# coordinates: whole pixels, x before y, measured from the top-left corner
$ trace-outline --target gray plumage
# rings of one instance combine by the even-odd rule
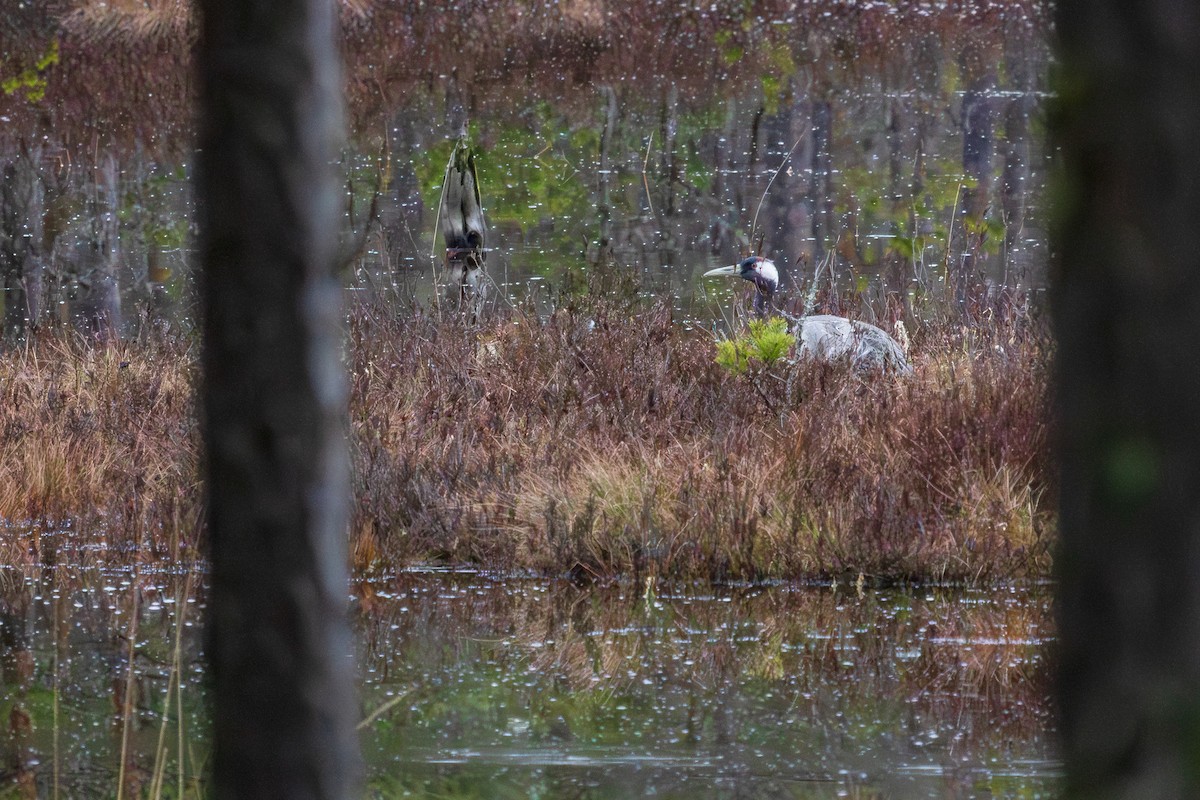
[[[797,356],[811,358],[827,363],[848,361],[858,371],[890,371],[905,375],[913,373],[903,348],[893,337],[875,325],[832,315],[808,315],[799,317],[785,313],[781,313],[788,323],[789,332],[798,339]],[[757,289],[754,307],[759,316],[766,316],[770,310],[770,301],[778,286],[778,270],[770,259],[759,257],[750,257],[737,264],[710,270],[704,276],[738,277],[753,282]]]

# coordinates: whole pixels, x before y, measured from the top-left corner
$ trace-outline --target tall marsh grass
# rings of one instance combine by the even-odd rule
[[[1049,340],[1023,317],[990,323],[986,329],[940,325],[917,338],[913,378],[861,377],[836,366],[801,364],[743,376],[717,367],[712,335],[675,324],[664,306],[632,314],[600,302],[578,312],[561,311],[545,322],[518,314],[473,332],[420,317],[400,319],[362,307],[351,324],[353,393],[352,440],[357,492],[353,534],[358,567],[438,559],[547,572],[741,580],[814,578],[983,582],[1048,573],[1049,495],[1047,369]]]
[[[794,579],[958,581],[975,583],[1048,574],[1053,492],[1048,457],[1048,337],[1022,316],[966,327],[934,322],[913,333],[912,378],[860,377],[843,368],[805,363],[737,375],[716,365],[713,334],[680,325],[665,306],[636,310],[615,302],[593,300],[544,318],[514,310],[477,328],[367,303],[354,306],[349,314],[347,359],[352,389],[349,428],[355,491],[351,538],[354,567],[363,573],[417,563],[470,563],[489,568],[591,577],[733,580]],[[164,558],[195,552],[200,524],[199,449],[193,393],[197,348],[176,340],[99,346],[53,335],[0,357],[0,521],[21,536],[6,536],[5,561],[53,561],[66,542],[103,559]]]
[[[126,559],[144,550],[149,557],[195,552],[199,501],[197,470],[199,447],[193,401],[196,349],[185,341],[127,342],[99,345],[72,334],[50,334],[22,347],[0,353],[0,524],[28,535],[9,538],[8,552],[0,553],[7,564],[35,560],[52,565],[61,557],[76,561]]]

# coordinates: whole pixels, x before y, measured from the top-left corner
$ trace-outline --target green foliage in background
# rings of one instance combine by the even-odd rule
[[[528,265],[541,274],[549,275],[561,268],[565,257],[577,258],[580,248],[580,230],[596,226],[597,212],[591,186],[580,179],[580,163],[595,160],[599,151],[599,129],[589,128],[568,129],[547,105],[532,108],[528,125],[491,128],[485,137],[473,128],[468,139],[473,145],[481,197],[489,229],[531,238],[536,231],[536,240],[544,244],[544,260]],[[422,153],[415,167],[426,208],[435,209],[440,205],[442,182],[455,142],[449,140]],[[526,254],[537,262],[536,254]]]
[[[37,102],[44,98],[47,86],[46,73],[50,67],[59,63],[59,41],[54,39],[46,53],[37,60],[34,65],[23,70],[15,76],[7,78],[0,82],[0,87],[6,95],[12,95],[19,91],[23,91],[26,101]]]

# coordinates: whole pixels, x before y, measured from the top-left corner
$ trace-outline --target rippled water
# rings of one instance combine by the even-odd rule
[[[372,790],[385,797],[756,797],[785,798],[1053,797],[1059,780],[1046,687],[1046,649],[1052,638],[1048,596],[1036,588],[983,593],[942,590],[858,592],[852,587],[730,587],[676,591],[653,587],[579,588],[563,582],[464,573],[418,572],[358,583],[352,591],[361,675],[362,739]],[[203,608],[202,576],[58,569],[36,574],[0,571],[0,643],[3,776],[15,796],[51,795],[56,781],[64,796],[112,796],[119,780],[148,791],[159,779],[169,796],[202,783],[208,753],[202,642],[196,622]]]
[[[424,4],[366,0],[345,5],[346,96],[352,131],[345,153],[347,242],[362,245],[349,284],[357,293],[382,293],[401,308],[434,303],[444,247],[435,234],[441,184],[453,137],[465,129],[474,145],[487,220],[492,303],[553,305],[561,294],[590,285],[597,267],[611,265],[642,294],[669,299],[685,316],[713,318],[733,287],[700,281],[703,272],[754,250],[777,260],[786,286],[799,293],[818,283],[823,309],[837,313],[839,291],[911,304],[1044,286],[1046,251],[1042,197],[1050,159],[1042,133],[1051,37],[1044,4],[1019,0],[938,3],[655,0],[651,2],[449,2]],[[127,329],[144,313],[185,320],[193,316],[192,85],[187,74],[187,21],[173,4],[148,4],[144,10],[94,2],[91,12],[61,19],[32,5],[0,13],[0,45],[18,67],[56,58],[41,90],[0,95],[0,158],[33,160],[47,206],[18,211],[45,215],[46,307],[81,314],[98,276],[118,284]],[[107,264],[76,263],[67,256],[84,245],[114,254]],[[377,192],[376,219],[366,222]]]

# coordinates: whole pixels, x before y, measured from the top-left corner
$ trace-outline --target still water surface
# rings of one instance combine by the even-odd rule
[[[881,798],[1053,797],[1059,780],[1045,677],[1051,626],[1048,595],[1039,589],[1011,589],[986,593],[952,590],[856,591],[854,587],[729,587],[676,591],[572,586],[565,582],[470,573],[410,572],[358,583],[352,590],[361,682],[362,739],[372,796],[438,798],[504,797]],[[190,589],[202,576],[56,568],[37,573],[0,571],[0,637],[3,796],[52,796],[111,797],[122,780],[131,792],[193,793],[202,783],[208,759],[202,636],[203,592]]]
[[[684,317],[714,317],[734,287],[700,280],[703,272],[753,250],[774,258],[793,293],[819,288],[819,310],[840,313],[840,292],[864,295],[880,314],[885,303],[919,319],[932,302],[968,307],[973,296],[1041,288],[1048,258],[1042,198],[1051,158],[1043,134],[1052,38],[1045,4],[1031,0],[977,0],[963,3],[691,0],[413,3],[367,0],[343,3],[344,82],[350,132],[344,155],[349,287],[359,296],[381,293],[399,309],[428,308],[436,297],[444,247],[435,233],[442,179],[453,140],[465,130],[476,153],[487,220],[491,301],[500,309],[525,302],[551,307],[563,293],[589,288],[596,268],[613,265],[645,295],[668,299]],[[193,319],[194,213],[190,181],[195,158],[188,22],[170,3],[94,4],[86,15],[39,11],[40,3],[0,12],[0,52],[38,75],[39,90],[0,95],[0,156],[39,188],[7,213],[38,220],[45,273],[38,280],[45,307],[66,319],[108,314],[130,333],[144,318]]]

